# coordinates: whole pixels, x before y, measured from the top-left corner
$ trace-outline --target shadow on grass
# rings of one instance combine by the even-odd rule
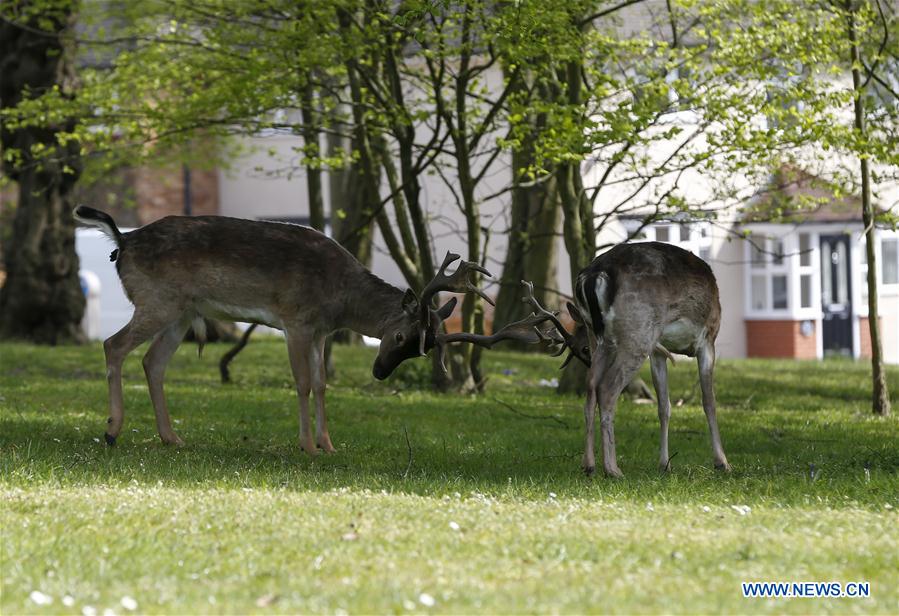
[[[374,384],[369,377],[371,349],[338,349],[340,375],[328,393],[329,425],[338,454],[310,459],[298,449],[296,404],[281,342],[249,347],[234,386],[219,386],[213,362],[197,363],[193,349],[178,350],[167,389],[175,427],[189,445],[179,449],[159,444],[137,352],[126,365],[126,426],[117,446],[109,449],[102,440],[106,401],[106,383],[92,367],[100,357],[99,348],[65,349],[60,353],[23,346],[10,348],[19,358],[0,361],[0,368],[20,366],[20,373],[0,375],[0,466],[4,484],[114,487],[134,482],[189,487],[256,488],[319,491],[347,488],[430,494],[476,492],[529,498],[559,495],[695,502],[772,502],[801,505],[811,499],[838,507],[877,502],[898,490],[897,418],[875,419],[867,412],[867,367],[851,362],[720,362],[718,373],[719,420],[726,453],[735,470],[730,475],[713,471],[706,423],[697,395],[673,410],[670,441],[672,472],[658,473],[658,423],[655,406],[622,401],[615,420],[618,458],[626,479],[585,478],[579,469],[583,443],[582,400],[536,386],[537,380],[557,374],[553,360],[495,352],[485,364],[492,378],[488,394],[478,397],[435,395],[409,386],[422,378],[419,365],[397,380]],[[671,398],[688,397],[696,378],[694,362],[680,362],[671,371]],[[890,371],[894,395],[899,389],[899,371]]]

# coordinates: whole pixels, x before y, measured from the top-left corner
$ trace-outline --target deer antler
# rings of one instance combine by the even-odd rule
[[[490,349],[494,344],[506,340],[516,340],[528,344],[534,344],[544,341],[556,344],[556,339],[541,331],[538,326],[546,321],[545,317],[532,314],[525,318],[507,325],[491,335],[476,334],[467,332],[461,332],[449,334],[436,334],[434,347],[437,348],[441,366],[445,373],[445,344],[459,342],[469,342]]]
[[[475,273],[480,273],[492,278],[492,274],[483,267],[476,263],[467,261],[461,261],[455,272],[447,275],[446,270],[449,265],[462,257],[448,251],[435,277],[423,289],[419,305],[421,313],[420,320],[421,325],[420,346],[420,354],[425,355],[425,343],[428,330],[438,325],[431,322],[430,306],[432,297],[440,291],[448,291],[460,293],[471,291],[475,293],[491,305],[495,305],[493,300],[474,284],[472,278]]]
[[[549,311],[542,307],[533,294],[533,284],[528,281],[521,281],[526,290],[526,295],[521,300],[531,305],[534,309],[536,314],[540,315],[545,320],[551,322],[555,328],[555,332],[551,336],[556,342],[562,345],[552,356],[556,357],[561,355],[567,348],[570,352],[568,356],[560,367],[560,369],[564,368],[570,362],[573,357],[577,357],[582,363],[589,366],[591,362],[590,358],[584,355],[581,349],[576,348],[576,341],[574,336],[569,333],[558,318],[556,313]]]
[[[499,342],[506,340],[516,340],[529,344],[544,342],[561,345],[560,349],[551,355],[558,356],[567,348],[573,352],[566,360],[563,367],[575,356],[584,361],[578,350],[574,349],[574,337],[567,331],[554,313],[543,308],[533,295],[533,283],[526,281],[521,281],[525,288],[525,296],[522,301],[531,305],[536,310],[521,320],[508,324],[490,336],[463,332],[451,334],[435,335],[435,346],[438,350],[442,367],[445,353],[445,344],[457,342],[468,342],[488,348]],[[549,321],[554,328],[544,331],[539,327]]]

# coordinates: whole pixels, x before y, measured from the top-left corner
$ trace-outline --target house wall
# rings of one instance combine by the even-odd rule
[[[716,346],[718,356],[725,358],[739,358],[747,356],[747,342],[744,326],[744,314],[742,308],[744,304],[744,287],[742,281],[742,241],[732,239],[733,235],[726,230],[715,227],[712,233],[713,241],[711,251],[710,264],[717,279],[722,313],[721,325]]]

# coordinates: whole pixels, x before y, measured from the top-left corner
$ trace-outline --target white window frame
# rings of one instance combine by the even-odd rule
[[[661,221],[645,226],[642,231],[643,237],[630,240],[635,243],[650,241],[660,241],[664,243],[674,245],[689,251],[700,258],[703,250],[708,250],[710,256],[712,243],[711,223],[707,221]],[[657,231],[659,227],[668,227],[668,240],[657,240]],[[689,227],[687,239],[681,240],[681,231],[685,225]],[[627,231],[632,232],[633,227]],[[704,236],[702,230],[706,231]]]
[[[759,224],[746,225],[749,237],[761,238],[764,262],[763,267],[753,267],[752,263],[754,248],[749,240],[744,241],[745,274],[744,279],[744,317],[749,320],[812,320],[819,323],[822,315],[820,301],[819,233],[815,230],[789,225]],[[787,308],[773,308],[774,276],[787,276]],[[766,306],[757,310],[753,304],[752,286],[754,276],[764,276],[766,288]],[[811,306],[801,307],[801,276],[811,276]],[[799,234],[809,235],[809,265],[801,265],[800,245]],[[782,243],[783,258],[781,263],[775,263],[775,257],[771,254],[777,241]]]
[[[858,317],[865,318],[869,317],[867,290],[867,278],[868,268],[864,233],[853,233],[853,250],[857,253],[856,260],[858,267],[858,280],[853,281],[854,297],[857,301],[855,313]],[[899,296],[899,282],[890,284],[884,284],[883,260],[884,262],[883,244],[884,240],[899,242],[899,231],[895,231],[883,229],[877,229],[875,233],[875,253],[877,257],[877,277],[879,298]],[[883,317],[882,311],[879,316]]]

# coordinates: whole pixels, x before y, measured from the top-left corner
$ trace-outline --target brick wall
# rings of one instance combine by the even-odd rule
[[[140,225],[170,215],[179,215],[184,213],[184,173],[180,166],[160,169],[150,168],[141,168],[134,171],[134,189]],[[191,202],[193,215],[212,215],[218,213],[218,181],[216,172],[193,170],[191,174]]]
[[[859,324],[860,348],[860,357],[865,358],[870,358],[872,355],[872,349],[869,325],[869,319],[866,317],[859,317]],[[883,320],[881,317],[878,321],[881,334],[881,341],[883,345]]]
[[[747,339],[747,357],[775,357],[805,359],[817,359],[816,323],[812,321],[813,330],[810,336],[803,336],[800,330],[802,321],[784,320],[763,320],[753,321],[745,320]]]
[[[179,215],[184,213],[184,173],[180,165],[161,168],[146,167],[117,169],[91,185],[82,184],[76,185],[76,202],[107,211],[121,227],[134,227],[143,225],[168,215]],[[191,198],[193,215],[215,215],[219,210],[218,175],[216,171],[204,170],[191,170]]]

